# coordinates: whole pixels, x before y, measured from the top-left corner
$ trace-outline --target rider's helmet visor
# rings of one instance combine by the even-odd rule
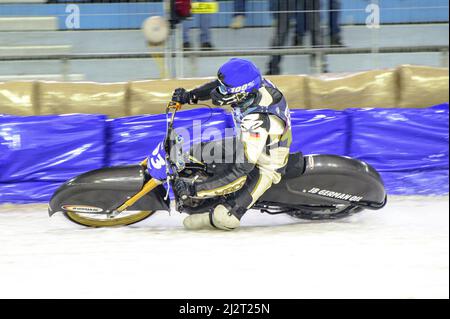
[[[229,89],[219,78],[219,84],[218,88],[219,92],[223,95],[228,95],[229,93]]]

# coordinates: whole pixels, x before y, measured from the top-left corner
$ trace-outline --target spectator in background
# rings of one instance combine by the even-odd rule
[[[330,44],[333,46],[343,46],[341,38],[340,17],[341,1],[339,0],[328,0],[329,8],[329,18],[330,40]]]
[[[272,48],[274,49],[284,47],[288,40],[290,28],[290,22],[293,17],[296,21],[295,33],[292,42],[294,46],[303,46],[303,39],[306,31],[309,30],[311,33],[311,41],[313,46],[320,46],[322,42],[320,30],[320,0],[270,0],[270,9],[273,13],[276,28],[272,41]],[[271,75],[280,73],[280,69],[279,65],[282,59],[282,55],[272,55],[270,62],[269,62],[267,74]]]
[[[210,32],[211,24],[211,14],[199,14],[198,17],[199,21],[200,33],[200,50],[213,50],[214,48],[211,42],[211,30]],[[190,36],[189,34],[192,28],[194,23],[194,19],[190,19],[192,20],[187,20],[183,21],[183,49],[188,50],[192,49],[192,45],[190,40]],[[197,2],[213,2],[210,0],[197,0]]]
[[[246,0],[234,0],[234,11],[235,13],[232,21],[229,27],[233,29],[239,29],[243,27],[245,22],[246,2]]]

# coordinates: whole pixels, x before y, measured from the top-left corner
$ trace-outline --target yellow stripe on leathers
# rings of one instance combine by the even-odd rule
[[[224,186],[216,188],[217,189],[199,191],[197,194],[198,197],[215,196],[220,196],[236,192],[237,191],[242,188],[242,187],[245,183],[247,178],[247,176],[243,176]]]

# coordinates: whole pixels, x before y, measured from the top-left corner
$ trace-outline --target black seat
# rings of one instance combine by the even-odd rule
[[[289,154],[288,164],[287,165],[286,170],[285,177],[290,178],[298,177],[302,175],[304,173],[305,165],[304,158],[302,152],[295,152],[297,153],[293,153]]]

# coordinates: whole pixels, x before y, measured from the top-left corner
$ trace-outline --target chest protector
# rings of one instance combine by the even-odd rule
[[[264,80],[263,84],[255,98],[241,104],[233,109],[233,116],[236,127],[239,127],[242,120],[245,116],[254,113],[260,113],[276,115],[278,117],[285,123],[285,132],[291,129],[291,121],[289,108],[285,99],[279,90],[268,80]]]

